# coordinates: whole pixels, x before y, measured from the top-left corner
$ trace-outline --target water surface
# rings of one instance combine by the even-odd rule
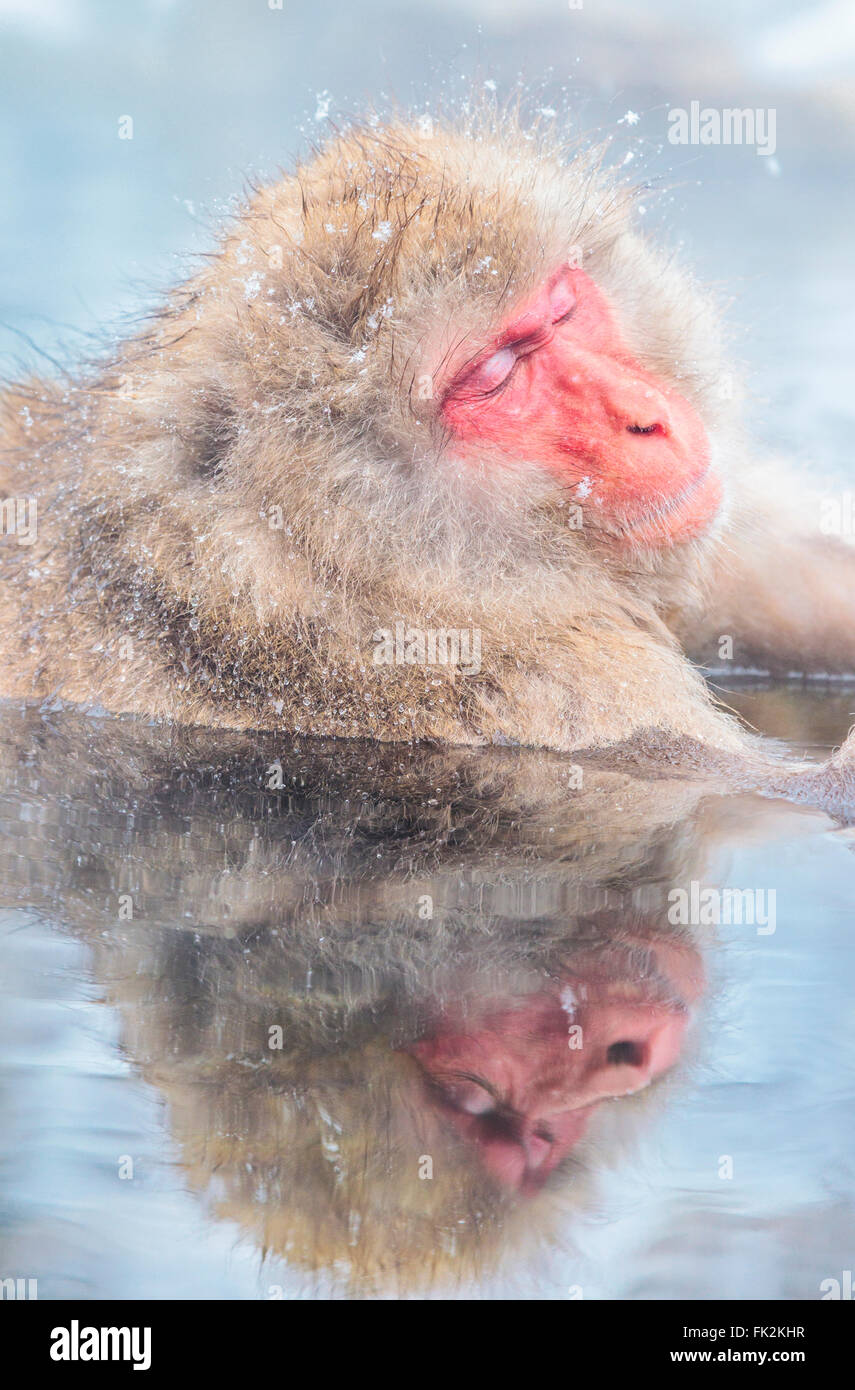
[[[819,1298],[855,1257],[855,976],[852,831],[819,812],[753,796],[729,796],[676,777],[650,780],[548,754],[513,749],[444,751],[187,731],[7,707],[2,713],[0,803],[2,1277],[38,1278],[39,1298],[258,1298],[420,1296],[575,1298]],[[730,698],[754,724],[803,752],[844,733],[854,692],[742,685]],[[673,921],[675,888],[748,890],[757,919],[718,924]]]

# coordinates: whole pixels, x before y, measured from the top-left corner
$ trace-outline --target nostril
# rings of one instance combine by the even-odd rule
[[[542,1128],[538,1128],[532,1133],[524,1137],[523,1142],[528,1168],[535,1169],[541,1167],[549,1157],[554,1143],[554,1138],[550,1132]]]
[[[627,432],[634,434],[641,434],[645,435],[658,434],[665,434],[665,429],[661,423],[656,422],[647,426],[636,424],[627,425]]]
[[[641,1067],[644,1060],[643,1049],[640,1045],[633,1042],[624,1040],[611,1044],[607,1051],[607,1063],[616,1066],[621,1065]]]

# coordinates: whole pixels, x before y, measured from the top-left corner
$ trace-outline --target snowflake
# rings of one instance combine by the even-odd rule
[[[256,298],[260,292],[262,276],[259,272],[253,272],[244,282],[244,290],[246,301],[250,302]]]

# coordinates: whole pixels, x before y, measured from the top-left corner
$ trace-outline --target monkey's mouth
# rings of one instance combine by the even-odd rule
[[[658,549],[697,538],[707,532],[719,511],[723,497],[722,480],[708,463],[698,475],[672,496],[653,500],[639,515],[624,520],[621,533],[622,544],[634,547]]]

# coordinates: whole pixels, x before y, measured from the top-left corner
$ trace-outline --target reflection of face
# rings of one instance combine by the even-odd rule
[[[406,1049],[420,1062],[428,1082],[427,1093],[457,1132],[476,1148],[485,1167],[504,1187],[523,1193],[534,1192],[583,1135],[590,1117],[601,1101],[639,1091],[673,1066],[680,1053],[692,1003],[698,998],[704,982],[698,953],[684,942],[669,942],[622,948],[611,956],[580,960],[564,978],[519,999],[497,998],[486,1000],[464,1018],[446,1010],[430,1033]]]

